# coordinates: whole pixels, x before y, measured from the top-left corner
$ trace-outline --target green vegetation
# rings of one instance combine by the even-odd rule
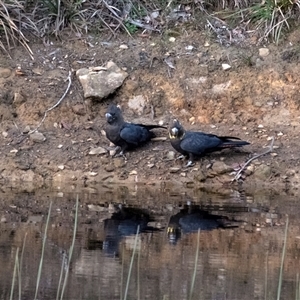
[[[262,40],[271,38],[277,43],[283,32],[292,28],[299,20],[300,0],[211,0],[195,1],[157,0],[153,1],[137,0],[120,0],[111,2],[106,0],[99,1],[83,0],[0,0],[0,48],[8,54],[18,41],[22,45],[32,55],[26,36],[32,35],[40,37],[47,35],[61,36],[65,29],[70,30],[79,35],[89,32],[101,32],[107,29],[114,35],[123,30],[131,35],[140,30],[156,31],[160,33],[171,27],[187,22],[195,24],[208,21],[218,20],[225,24],[246,24],[248,30],[255,30],[260,33]]]

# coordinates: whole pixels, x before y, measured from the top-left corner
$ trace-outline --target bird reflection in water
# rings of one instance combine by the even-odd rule
[[[119,244],[122,239],[126,237],[131,236],[143,232],[152,232],[158,229],[147,225],[152,220],[149,214],[146,210],[138,208],[130,207],[126,207],[122,205],[117,206],[117,211],[112,214],[111,218],[104,220],[104,225],[105,239],[102,241],[96,241],[97,245],[97,248],[101,248],[108,256],[117,257],[119,256]],[[89,239],[89,245],[95,244],[95,241]]]
[[[231,228],[238,227],[238,222],[230,220],[228,217],[220,215],[215,214],[211,214],[209,211],[201,209],[198,205],[193,205],[189,202],[175,215],[171,216],[168,226],[167,230],[169,242],[175,244],[180,238],[182,234],[186,234],[194,232],[201,230],[207,231],[216,229],[221,228]]]

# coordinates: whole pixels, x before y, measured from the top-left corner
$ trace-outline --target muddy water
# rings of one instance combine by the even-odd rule
[[[9,299],[11,291],[16,255],[19,250],[19,260],[24,244],[20,283],[21,299],[34,299],[37,277],[48,209],[51,201],[53,205],[48,229],[38,294],[38,299],[56,299],[61,270],[65,273],[67,269],[67,258],[73,235],[76,194],[80,199],[78,219],[78,227],[73,254],[70,264],[68,280],[63,299],[125,299],[127,289],[127,299],[276,299],[286,219],[289,215],[289,226],[285,261],[283,271],[282,299],[295,299],[296,287],[296,278],[299,271],[300,239],[298,218],[300,206],[296,198],[285,195],[275,195],[268,191],[257,191],[253,193],[231,189],[204,190],[181,189],[172,187],[114,186],[98,187],[72,191],[71,187],[50,188],[34,191],[22,191],[3,188],[1,192],[0,255],[0,299]],[[15,284],[13,300],[19,298],[18,278]],[[195,274],[194,285],[191,292],[193,274]]]

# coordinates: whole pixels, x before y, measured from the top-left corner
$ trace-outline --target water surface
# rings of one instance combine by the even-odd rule
[[[73,236],[76,195],[79,196],[78,230],[76,235],[75,246],[69,269],[69,275],[63,299],[124,299],[127,291],[128,299],[276,299],[286,220],[289,216],[289,226],[286,255],[284,264],[282,286],[282,299],[295,299],[296,287],[296,278],[299,271],[299,256],[300,252],[298,215],[300,206],[296,197],[275,195],[267,191],[252,194],[232,189],[226,189],[208,191],[187,189],[167,189],[163,187],[152,187],[138,186],[132,187],[108,186],[82,191],[71,192],[63,189],[47,189],[30,192],[5,191],[1,193],[0,278],[0,299],[9,299],[10,295],[17,251],[20,260],[23,244],[24,250],[21,268],[21,299],[34,299],[37,277],[48,209],[51,201],[52,208],[37,299],[56,299],[61,269],[66,273],[68,255]],[[18,279],[14,289],[14,300],[19,298]],[[193,274],[195,274],[194,284],[192,289]],[[133,265],[129,276],[131,260]]]

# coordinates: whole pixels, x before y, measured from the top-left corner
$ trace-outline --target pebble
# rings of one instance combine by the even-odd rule
[[[58,165],[58,169],[60,170],[64,170],[65,166],[63,165]]]
[[[104,168],[106,172],[113,172],[115,169],[116,168],[112,165],[106,165]]]
[[[58,148],[60,149],[64,146],[61,144],[57,146],[59,147]]]
[[[129,175],[137,175],[137,171],[135,170],[131,170],[133,171],[130,171]]]
[[[33,132],[35,133],[30,134],[30,138],[33,142],[40,143],[44,142],[46,139],[46,138],[42,133],[38,132]]]
[[[191,51],[195,48],[193,47],[195,46],[189,45],[185,47],[186,50]]]
[[[259,123],[258,128],[264,128],[264,127],[261,123],[260,125]]]
[[[12,73],[12,71],[8,68],[0,68],[0,78],[8,78]]]
[[[115,167],[117,168],[121,168],[125,166],[126,164],[126,162],[122,157],[118,157],[114,159],[114,163],[113,161]]]
[[[169,40],[171,42],[175,42],[176,40],[176,38],[174,37],[170,37]]]
[[[123,50],[129,49],[128,48],[128,46],[126,44],[122,44],[118,47]]]
[[[170,170],[170,173],[178,173],[176,172],[180,171],[181,168],[176,167],[172,167],[168,170]]]
[[[88,175],[93,177],[99,174],[96,172],[91,171],[91,172],[88,173]]]
[[[259,56],[264,57],[268,56],[270,52],[271,51],[267,48],[260,48],[259,51]]]
[[[30,126],[28,125],[26,126],[25,127],[22,132],[24,134],[26,134],[30,132]]]
[[[228,64],[222,64],[222,68],[224,71],[227,70],[231,69],[231,66]]]
[[[57,195],[57,197],[62,198],[64,195],[64,193],[62,192],[58,192]]]
[[[99,155],[107,153],[107,150],[105,148],[101,147],[96,147],[98,148],[91,148],[91,149],[88,154],[91,155]]]
[[[167,155],[166,156],[167,160],[174,160],[175,158],[175,152],[173,151],[168,151]]]
[[[3,130],[2,135],[5,139],[8,135],[8,132],[4,131]]]

